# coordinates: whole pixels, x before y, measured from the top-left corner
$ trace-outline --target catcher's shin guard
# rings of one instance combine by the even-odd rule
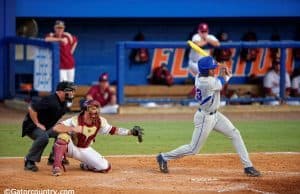
[[[54,145],[54,156],[53,171],[53,175],[58,176],[61,174],[60,170],[63,169],[65,170],[65,168],[62,163],[63,159],[64,158],[67,151],[67,148],[68,142],[65,142],[67,141],[61,139],[57,139]]]

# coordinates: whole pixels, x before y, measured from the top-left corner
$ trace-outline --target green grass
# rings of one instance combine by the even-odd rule
[[[144,127],[145,131],[144,142],[139,145],[134,137],[118,136],[98,136],[95,143],[92,146],[103,155],[128,154],[154,154],[171,150],[179,146],[190,142],[191,137],[193,130],[193,126],[192,122],[184,121],[169,121],[167,122],[157,121],[151,122],[140,122],[136,123],[132,122],[120,123],[115,123],[115,125],[129,128],[136,124]],[[249,152],[275,152],[300,151],[300,121],[251,121],[247,122],[240,122],[234,123],[241,133]],[[28,137],[21,138],[20,125],[14,124],[0,124],[0,156],[24,156],[30,147],[32,142]],[[229,139],[216,132],[212,132],[200,153],[218,153],[235,152]],[[48,155],[53,141],[50,141],[43,155]]]

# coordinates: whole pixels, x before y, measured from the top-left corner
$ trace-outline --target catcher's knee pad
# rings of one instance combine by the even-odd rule
[[[63,167],[62,162],[63,158],[64,158],[67,151],[68,142],[65,141],[65,140],[58,138],[55,143],[54,146],[54,159],[53,168],[57,167],[61,168]]]
[[[60,133],[57,138],[63,140],[67,142],[69,142],[71,138],[69,134],[67,133]]]

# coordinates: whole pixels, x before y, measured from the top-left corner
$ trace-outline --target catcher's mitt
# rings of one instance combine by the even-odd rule
[[[131,133],[133,136],[137,136],[138,138],[138,142],[140,142],[140,144],[143,140],[143,134],[144,136],[143,129],[139,126],[135,126],[131,129]]]

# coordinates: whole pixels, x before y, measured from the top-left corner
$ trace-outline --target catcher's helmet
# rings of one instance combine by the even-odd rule
[[[88,107],[91,106],[96,106],[98,109],[100,107],[100,103],[98,101],[94,100],[85,100],[85,102],[84,100],[82,104],[81,102],[81,109],[82,111],[87,110]]]
[[[214,57],[208,56],[201,58],[198,62],[198,69],[201,74],[207,74],[208,70],[211,69],[215,69],[217,67],[217,63],[216,62],[213,58]]]
[[[74,83],[72,82],[67,81],[63,81],[59,83],[58,84],[56,88],[56,91],[72,91],[76,89],[76,87]]]
[[[208,32],[209,30],[208,25],[205,23],[200,23],[198,27],[198,31],[204,32]]]

